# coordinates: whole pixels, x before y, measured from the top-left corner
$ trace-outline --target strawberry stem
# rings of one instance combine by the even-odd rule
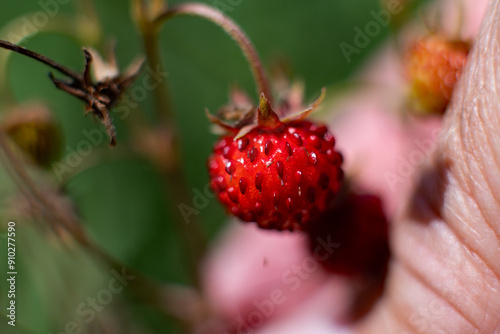
[[[261,61],[255,48],[248,37],[240,27],[232,20],[217,9],[201,3],[185,3],[179,5],[173,6],[157,16],[154,22],[159,25],[172,18],[178,16],[194,16],[206,19],[214,23],[220,27],[238,44],[249,64],[256,83],[258,95],[262,93],[269,99],[271,99],[271,92],[268,78]]]
[[[158,25],[154,23],[154,19],[153,14],[154,10],[150,7],[151,3],[147,4],[145,1],[139,0],[134,1],[135,6],[133,12],[135,20],[141,34],[143,44],[146,55],[147,62],[151,68],[155,69],[159,72],[164,72],[164,69],[159,41],[159,29]],[[170,93],[170,88],[167,80],[162,80],[159,84],[153,91],[155,110],[157,121],[162,123],[173,124],[173,116],[172,103]]]
[[[197,288],[201,289],[201,282],[199,269],[206,247],[206,239],[196,215],[192,217],[192,222],[187,224],[179,211],[178,203],[189,203],[191,200],[182,170],[183,165],[179,154],[176,154],[171,166],[164,170],[160,170],[168,197],[168,205],[175,216],[172,222],[176,223],[184,241],[183,243],[186,247],[188,269],[193,283]],[[153,68],[163,72],[163,65],[159,40],[160,25],[157,18],[157,13],[166,13],[165,3],[161,1],[152,1],[136,0],[134,3],[133,12],[136,23],[141,33],[148,63]],[[174,138],[177,136],[176,125],[173,115],[172,105],[167,81],[163,80],[154,91],[155,105],[157,117],[157,122],[173,133]],[[179,149],[175,144],[176,140],[174,139],[172,150],[178,153]]]

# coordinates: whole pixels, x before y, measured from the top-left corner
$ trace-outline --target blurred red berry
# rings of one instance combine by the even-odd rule
[[[367,195],[350,194],[343,200],[338,202],[335,208],[329,210],[311,224],[308,232],[310,249],[316,255],[319,249],[326,244],[336,245],[334,251],[325,258],[319,259],[324,268],[333,273],[345,275],[376,275],[385,272],[389,257],[388,232],[388,222],[383,210],[381,201],[377,196]]]
[[[449,40],[439,35],[431,35],[419,40],[411,46],[406,56],[405,64],[406,68],[406,74],[410,83],[410,102],[413,110],[419,113],[426,114],[433,114],[431,113],[443,114],[446,109],[452,95],[453,89],[460,76],[462,69],[466,62],[468,53],[470,49],[470,44],[462,41]]]

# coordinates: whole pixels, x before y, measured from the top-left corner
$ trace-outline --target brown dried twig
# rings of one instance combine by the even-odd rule
[[[69,69],[53,60],[33,51],[6,41],[0,40],[0,47],[23,55],[36,60],[50,67],[71,79],[66,81],[55,78],[52,72],[48,75],[57,88],[67,93],[76,97],[86,103],[86,114],[91,113],[104,125],[108,134],[112,146],[116,146],[116,133],[110,111],[117,103],[125,91],[128,89],[139,74],[144,62],[142,58],[132,63],[126,71],[122,74],[118,70],[113,53],[107,63],[103,61],[97,52],[85,49],[83,50],[85,58],[85,66],[83,74],[77,73]],[[91,71],[96,80],[96,82],[92,82]]]

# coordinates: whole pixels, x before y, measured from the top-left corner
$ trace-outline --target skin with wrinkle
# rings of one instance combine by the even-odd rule
[[[500,109],[500,0],[491,0],[466,68],[456,89],[451,105],[446,114],[442,131],[435,154],[429,164],[425,166],[413,195],[395,223],[391,240],[394,253],[388,280],[386,294],[371,314],[356,329],[363,333],[494,333],[500,329],[500,125],[499,117]],[[430,305],[434,305],[439,312],[429,311]]]

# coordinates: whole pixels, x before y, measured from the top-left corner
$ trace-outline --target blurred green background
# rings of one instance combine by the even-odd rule
[[[124,120],[115,119],[118,136],[118,148],[110,148],[105,139],[86,159],[92,163],[84,164],[61,185],[74,202],[91,238],[124,264],[158,280],[171,283],[189,283],[182,239],[172,220],[173,216],[165,204],[169,200],[162,186],[161,178],[150,163],[126,150],[130,137],[127,122],[135,122],[135,113],[141,113],[153,121],[152,93]],[[249,35],[267,66],[278,60],[286,60],[295,77],[305,80],[308,101],[316,96],[323,86],[334,86],[344,81],[390,33],[386,27],[348,64],[339,46],[341,42],[353,43],[356,27],[362,27],[373,19],[369,11],[380,9],[380,0],[342,0],[286,1],[245,0],[225,13],[236,20]],[[255,98],[255,89],[249,69],[239,49],[217,26],[197,18],[178,18],[166,23],[161,34],[161,49],[171,91],[180,140],[183,169],[189,189],[203,189],[209,180],[204,165],[216,138],[209,130],[209,124],[204,115],[204,108],[214,111],[227,102],[229,84],[238,83]],[[46,237],[39,225],[43,223],[27,219],[17,220],[18,293],[16,298],[18,327],[6,326],[7,319],[0,319],[0,333],[61,333],[68,321],[78,320],[75,311],[79,304],[106,286],[112,275],[80,248]],[[41,30],[20,43],[80,72],[83,65],[82,46],[90,44],[101,51],[105,41],[116,40],[118,62],[124,67],[143,52],[140,36],[131,17],[130,2],[123,0],[95,0],[96,17],[85,16],[86,1],[72,1],[62,5],[57,1],[3,1],[0,5],[0,33],[4,39],[43,9],[41,4],[57,3],[58,11]],[[49,68],[19,55],[12,55],[2,73],[9,89],[1,94],[9,94],[18,105],[32,101],[44,101],[58,120],[64,137],[63,155],[70,154],[85,138],[82,131],[102,127],[91,116],[83,117],[83,103],[54,88],[47,76]],[[124,328],[131,333],[176,333],[180,331],[178,325],[132,299],[124,292],[116,297],[81,333],[104,333],[103,328]],[[226,216],[217,202],[211,198],[208,206],[201,210],[198,217],[203,229],[212,241],[226,223]],[[4,231],[11,216],[9,204],[17,189],[3,169],[0,175],[0,191],[2,203],[0,229]],[[6,248],[4,235],[0,240],[0,288],[1,313],[5,318],[6,294],[5,270]],[[0,96],[1,117],[11,107],[6,96]],[[208,4],[229,3],[221,1],[203,1]]]

